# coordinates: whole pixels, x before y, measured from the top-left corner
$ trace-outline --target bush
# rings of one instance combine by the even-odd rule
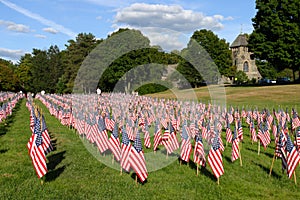
[[[163,84],[155,83],[149,83],[144,85],[143,85],[135,90],[136,93],[137,91],[139,95],[142,95],[155,93],[162,92],[167,90],[171,87],[166,87],[169,86],[169,83],[161,83]]]

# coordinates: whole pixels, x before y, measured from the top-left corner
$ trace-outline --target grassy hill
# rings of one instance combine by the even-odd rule
[[[275,160],[272,176],[268,176],[274,152],[274,141],[266,150],[262,149],[260,155],[257,154],[257,144],[251,144],[248,126],[243,123],[244,133],[244,140],[241,151],[243,164],[241,167],[238,159],[235,163],[231,163],[231,144],[227,146],[223,154],[223,160],[225,173],[220,179],[220,185],[217,184],[209,166],[202,168],[200,174],[196,177],[196,166],[191,162],[180,165],[179,161],[175,161],[166,167],[149,173],[148,180],[145,184],[136,184],[134,179],[136,175],[124,173],[120,176],[120,172],[109,167],[98,161],[86,148],[87,142],[83,142],[75,132],[61,125],[58,120],[51,116],[44,106],[37,102],[42,109],[46,120],[47,126],[56,149],[47,156],[49,173],[42,179],[43,183],[37,177],[32,166],[26,145],[31,134],[29,127],[29,112],[25,106],[25,100],[22,100],[15,108],[12,116],[7,119],[5,123],[0,123],[0,199],[135,199],[268,199],[300,199],[300,185],[295,185],[293,179],[289,180],[286,175],[281,173],[281,160]],[[229,104],[241,106],[278,107],[278,105],[291,107],[299,104],[300,96],[299,92],[300,86],[296,85],[289,85],[285,86],[259,87],[258,88],[246,87],[225,88],[227,100]],[[195,93],[205,101],[209,99],[209,94],[207,88],[198,88]],[[165,92],[150,96],[172,98],[172,92]],[[300,176],[300,166],[295,173]],[[187,95],[189,91],[179,91]],[[223,132],[223,141],[225,141]]]
[[[258,107],[273,107],[277,109],[279,105],[285,108],[286,107],[295,106],[299,105],[300,97],[300,84],[291,85],[277,85],[271,86],[249,87],[229,87],[211,86],[210,88],[206,87],[201,87],[194,90],[191,89],[187,90],[174,90],[174,93],[170,90],[163,92],[155,94],[149,94],[148,96],[154,97],[167,98],[176,98],[175,91],[178,95],[178,99],[193,99],[195,94],[198,99],[205,101],[211,100],[210,92],[213,94],[219,92],[220,97],[224,92],[227,105],[241,106]]]

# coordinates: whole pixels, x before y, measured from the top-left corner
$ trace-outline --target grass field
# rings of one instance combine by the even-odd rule
[[[289,180],[286,175],[281,173],[281,160],[275,160],[272,176],[268,177],[274,151],[274,141],[266,150],[262,149],[260,155],[257,155],[257,144],[251,144],[248,128],[244,123],[244,140],[241,151],[243,164],[241,167],[238,159],[235,163],[231,163],[231,147],[229,143],[223,154],[223,160],[225,172],[220,179],[220,185],[217,184],[209,166],[201,169],[200,175],[196,177],[196,167],[192,162],[180,165],[177,160],[166,167],[149,173],[148,180],[145,184],[135,184],[134,175],[125,173],[121,175],[119,171],[113,169],[101,163],[86,149],[84,144],[75,132],[61,125],[59,121],[49,114],[41,103],[37,102],[44,112],[47,125],[56,149],[47,156],[49,173],[42,178],[43,184],[37,177],[32,166],[26,145],[31,134],[29,127],[29,112],[25,106],[25,100],[22,100],[15,108],[12,115],[5,122],[0,124],[0,199],[135,199],[268,199],[300,199],[300,178],[298,185],[294,185],[294,180]],[[278,105],[291,108],[299,104],[300,96],[299,92],[300,86],[296,85],[289,85],[285,86],[259,87],[258,88],[246,87],[226,88],[227,103],[236,106],[252,106],[278,108]],[[210,99],[206,88],[196,89],[196,94],[205,101]],[[172,98],[172,94],[167,92],[154,95],[166,98]],[[295,172],[300,177],[300,166]]]

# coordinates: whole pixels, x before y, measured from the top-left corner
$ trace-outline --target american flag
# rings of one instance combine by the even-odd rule
[[[109,143],[108,144],[109,148],[113,154],[115,159],[118,161],[120,161],[121,153],[120,143],[118,134],[119,130],[118,124],[116,123],[115,123],[113,131],[109,139]]]
[[[294,171],[298,165],[300,160],[300,156],[298,152],[292,142],[288,134],[287,136],[287,141],[286,145],[287,155],[287,169],[288,177],[291,178],[294,172]]]
[[[300,121],[297,113],[293,108],[292,117],[292,129],[295,129],[300,126]]]
[[[275,119],[273,121],[272,128],[272,132],[275,139],[277,136],[277,125]]]
[[[256,131],[255,129],[253,120],[251,120],[250,125],[250,129],[251,139],[253,142],[257,142],[257,138]]]
[[[145,120],[144,129],[144,145],[146,148],[150,148],[151,146],[150,136],[148,122],[149,121]]]
[[[296,133],[296,144],[298,148],[299,151],[300,145],[300,130],[299,127]]]
[[[268,145],[264,132],[262,125],[262,123],[259,124],[258,132],[257,136],[264,148],[266,149],[267,145]]]
[[[205,123],[203,119],[202,126],[202,131],[201,135],[202,133],[202,138],[204,138],[206,140],[208,136],[207,132],[208,134],[207,126],[206,128]],[[209,123],[208,126],[209,128]]]
[[[104,119],[101,117],[99,117],[98,123],[98,127],[99,131],[97,135],[97,139],[96,142],[97,146],[101,153],[105,152],[108,148],[108,138],[107,131],[105,127]]]
[[[126,123],[126,129],[129,139],[133,141],[134,140],[133,125],[134,121],[130,118],[127,118]]]
[[[154,140],[154,151],[156,151],[159,144],[160,145],[162,141],[162,139],[160,125],[159,121],[157,121],[155,125],[155,129]]]
[[[241,142],[243,139],[243,129],[241,124],[241,120],[239,119],[238,118],[237,129],[238,133],[237,137]]]
[[[121,159],[120,164],[123,169],[127,171],[131,170],[130,169],[130,164],[129,159],[131,148],[132,147],[127,134],[126,132],[126,128],[124,126],[122,129],[122,137],[121,154]]]
[[[232,141],[232,158],[231,156],[232,162],[233,162],[239,158],[239,147],[238,140],[236,132],[236,130],[234,130]]]
[[[181,149],[180,156],[181,154],[181,159],[186,162],[189,162],[190,156],[192,150],[192,146],[190,142],[188,134],[186,129],[186,125],[185,124],[182,128],[182,134]]]
[[[50,136],[46,125],[46,121],[45,120],[44,115],[42,115],[42,138],[43,144],[42,144],[44,151],[46,155],[52,151],[53,150],[53,146],[52,145]]]
[[[264,127],[264,133],[267,144],[267,145],[270,144],[271,141],[270,134],[268,127],[268,126],[267,122]]]
[[[219,137],[217,133],[213,141],[213,143],[208,155],[208,162],[216,178],[218,178],[222,175],[224,174],[224,170],[222,161],[222,157],[220,149]]]
[[[226,140],[229,144],[232,140],[232,132],[230,126],[230,124],[228,120],[226,120]]]
[[[169,153],[171,153],[179,148],[179,144],[177,139],[175,131],[172,125],[170,127],[170,135],[169,144],[172,150],[170,151],[173,151]]]
[[[195,138],[195,142],[194,155],[194,162],[203,166],[204,168],[206,164],[205,153],[204,148],[201,136],[200,134],[197,134]]]
[[[140,180],[142,182],[143,182],[147,179],[148,175],[147,169],[146,168],[146,164],[143,151],[142,150],[142,144],[140,138],[139,131],[136,136],[135,142],[133,147],[131,149],[129,160],[131,168],[133,169]]]
[[[38,177],[39,178],[43,177],[47,172],[46,158],[44,150],[42,144],[43,142],[42,137],[42,133],[40,129],[40,121],[37,117],[34,129],[34,133],[32,136],[32,142],[29,146],[29,154],[32,160],[33,165],[35,170]]]
[[[273,121],[273,116],[269,113],[271,112],[267,111],[267,117],[266,117],[268,129],[270,129]]]

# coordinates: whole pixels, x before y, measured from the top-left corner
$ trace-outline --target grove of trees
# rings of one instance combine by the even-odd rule
[[[82,83],[81,89],[85,92],[95,91],[95,85],[108,92],[114,90],[117,83],[122,83],[124,87],[118,90],[138,89],[141,85],[130,84],[130,81],[142,82],[148,80],[143,84],[149,84],[153,80],[159,80],[163,76],[168,76],[163,85],[168,85],[172,82],[177,82],[180,86],[185,87],[184,78],[193,88],[210,82],[215,84],[220,75],[228,77],[245,77],[241,73],[236,71],[236,66],[233,66],[229,44],[225,39],[221,39],[210,30],[196,30],[191,37],[186,47],[180,51],[176,50],[169,53],[165,52],[158,46],[150,46],[150,40],[137,30],[121,29],[104,39],[97,39],[92,33],[81,33],[73,40],[68,40],[64,50],[59,49],[57,45],[51,45],[48,50],[33,49],[31,53],[25,54],[16,64],[0,58],[0,91],[29,91],[35,93],[44,90],[50,93],[69,93],[73,91],[75,79],[79,75],[91,74],[87,83]],[[256,0],[257,14],[252,18],[254,30],[249,36],[249,50],[253,52],[261,75],[267,78],[276,78],[282,76],[289,76],[294,81],[300,77],[300,0]],[[142,48],[130,51],[114,59],[103,73],[100,79],[91,81],[99,72],[98,66],[103,62],[93,58],[98,56],[104,61],[110,56],[128,48],[122,41],[112,44],[115,48],[102,51],[96,48],[109,41],[111,37],[125,32],[129,31],[139,42]],[[167,70],[166,65],[176,65],[176,73],[171,73]],[[84,65],[94,66],[86,71],[78,71]],[[151,91],[158,85],[151,85]],[[218,69],[218,73],[210,68]],[[142,87],[143,93],[148,92]],[[195,44],[202,48],[195,48]],[[139,66],[139,70],[132,70]],[[198,53],[192,51],[196,49]]]

